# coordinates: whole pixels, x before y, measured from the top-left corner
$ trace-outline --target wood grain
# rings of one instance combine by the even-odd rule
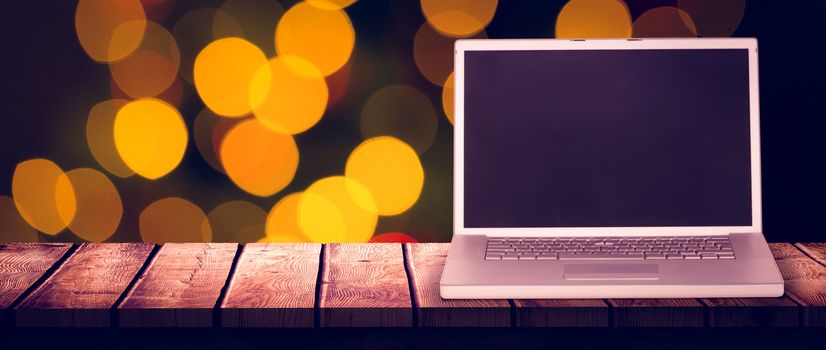
[[[702,300],[709,308],[709,327],[791,327],[799,325],[799,310],[798,305],[788,298],[784,297],[777,298],[715,298]]]
[[[819,263],[826,266],[826,243],[798,243],[795,245]]]
[[[71,244],[57,243],[14,243],[10,244],[0,244],[0,326],[5,327],[13,325],[12,313],[9,309],[15,301],[37,281],[71,248]]]
[[[514,300],[517,327],[608,327],[610,323],[610,308],[602,299],[524,299]]]
[[[613,324],[617,327],[702,327],[704,323],[704,305],[695,299],[608,299],[607,303],[613,307]]]
[[[439,292],[439,284],[443,268],[450,244],[446,243],[421,243],[419,244],[405,244],[405,249],[407,253],[407,265],[410,276],[414,299],[417,306],[417,322],[419,327],[509,327],[511,323],[511,307],[507,300],[473,300],[441,299]]]
[[[124,327],[211,327],[213,323],[213,311],[227,279],[238,245],[234,243],[166,243],[155,255],[147,269],[134,285],[118,308],[119,326]]]
[[[134,243],[124,244],[102,243],[104,244],[84,244],[56,270],[54,274],[50,277],[15,308],[15,319],[18,326],[31,327],[35,326],[56,327],[110,327],[110,310],[143,265],[153,248],[151,244]]]
[[[225,298],[221,306],[221,322],[223,327],[271,327],[286,328],[314,326],[314,308],[321,248],[321,244],[259,244],[255,243],[246,245],[239,259]]]
[[[403,253],[401,244],[391,243],[374,243],[370,244],[332,244],[324,246],[322,274],[319,305],[320,327],[412,327],[413,311],[407,276],[404,267]]]
[[[793,245],[786,243],[769,243],[770,247],[785,281],[785,295],[801,306],[803,326],[826,326],[826,266],[820,264],[812,259]]]

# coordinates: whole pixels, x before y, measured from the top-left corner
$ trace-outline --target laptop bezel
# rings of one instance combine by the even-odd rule
[[[715,235],[744,232],[762,232],[759,112],[759,97],[757,47],[757,41],[753,38],[686,38],[682,39],[575,39],[571,40],[553,39],[472,39],[457,40],[455,44],[454,149],[454,235],[520,236],[626,236]],[[752,226],[632,227],[550,227],[544,228],[522,227],[470,228],[464,226],[464,52],[469,51],[571,50],[646,50],[649,49],[747,49],[749,66],[751,182],[752,208]]]

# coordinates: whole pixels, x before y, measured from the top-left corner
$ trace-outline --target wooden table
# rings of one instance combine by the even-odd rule
[[[43,243],[39,244],[0,244],[0,318],[3,327],[212,327],[235,328],[388,327],[726,327],[757,326],[782,327],[826,327],[826,243],[774,243],[770,245],[786,282],[786,295],[779,298],[551,300],[442,300],[438,295],[438,283],[449,244],[249,244],[241,246],[228,243],[182,244],[80,244]]]

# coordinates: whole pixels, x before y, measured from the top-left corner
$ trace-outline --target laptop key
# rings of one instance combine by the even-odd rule
[[[604,253],[586,254],[574,254],[568,252],[564,253],[559,253],[559,260],[640,260],[644,259],[644,254],[608,254]]]

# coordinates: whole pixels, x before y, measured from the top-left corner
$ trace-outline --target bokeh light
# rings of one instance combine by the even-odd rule
[[[198,206],[187,200],[176,197],[170,197],[153,202],[142,211],[139,218],[139,231],[144,242],[163,243],[210,242],[212,238],[212,231],[205,214]]]
[[[444,83],[442,93],[442,105],[444,113],[446,117],[452,125],[454,122],[454,112],[455,86],[455,82],[454,73],[451,73]]]
[[[738,27],[745,13],[746,0],[678,0],[678,8],[689,14],[693,22],[696,26],[696,33],[702,37],[727,37],[732,35]]]
[[[306,242],[310,240],[304,234],[299,226],[298,219],[298,205],[303,193],[299,192],[287,195],[280,200],[273,206],[268,215],[266,221],[266,233],[265,242]]]
[[[432,27],[444,35],[455,37],[467,37],[477,33],[484,29],[491,21],[496,11],[498,0],[421,0],[421,6],[423,14]]]
[[[256,242],[264,237],[265,225],[267,218],[267,213],[261,208],[254,204],[247,201],[239,200],[235,200],[220,204],[211,211],[207,216],[207,220],[204,224],[211,227],[214,242],[228,242],[247,243]]]
[[[272,59],[265,66],[259,69],[252,82],[250,95],[251,101],[260,101],[253,110],[255,117],[266,127],[274,131],[292,134],[297,134],[307,130],[320,120],[326,108],[329,95],[326,81],[323,75],[312,63],[296,56],[281,56]]]
[[[632,35],[632,24],[630,12],[625,3],[620,0],[572,0],[567,2],[557,17],[555,34],[556,38],[626,38]]]
[[[194,63],[194,76],[195,86],[199,95],[204,103],[217,114],[230,117],[239,117],[247,114],[261,101],[252,101],[250,96],[252,79],[261,67],[268,66],[266,57],[260,49],[246,40],[238,38],[224,38],[212,42],[199,53]]]
[[[442,86],[450,74],[453,70],[454,44],[456,39],[444,36],[433,29],[428,23],[424,23],[416,33],[413,44],[413,51],[415,64],[424,77],[434,84]],[[473,36],[474,39],[478,39],[487,38],[487,34],[483,30]]]
[[[365,139],[381,136],[391,136],[400,139],[410,145],[420,154],[428,150],[434,141],[438,125],[438,118],[436,110],[428,97],[419,90],[407,85],[392,85],[379,90],[367,99],[361,112],[361,132]]]
[[[23,219],[15,206],[14,200],[11,197],[0,195],[0,242],[38,242],[38,238],[37,231]]]
[[[130,169],[141,176],[150,179],[160,178],[175,169],[183,157],[188,140],[187,128],[181,116],[177,110],[165,102],[154,98],[144,98],[127,103],[117,113],[114,125],[114,139],[116,148],[121,158]]]
[[[655,8],[647,11],[635,20],[633,24],[633,36],[642,38],[649,37],[697,37],[697,30],[690,15],[684,11],[674,7],[665,6]]]
[[[72,187],[61,168],[52,161],[45,159],[33,159],[19,163],[15,169],[12,179],[12,195],[17,209],[26,222],[39,231],[47,234],[54,235],[64,230],[76,213],[76,204]]]
[[[155,23],[142,21],[130,21],[118,27],[113,36],[113,41],[120,41],[122,37],[137,30],[133,28],[138,26],[146,28],[143,39],[137,49],[124,58],[109,64],[112,79],[124,93],[133,98],[152,97],[160,94],[169,88],[177,77],[180,65],[180,54],[174,38],[166,29]]]
[[[21,128],[20,138],[37,140],[40,144],[15,141],[5,168],[17,167],[12,176],[4,174],[13,191],[9,197],[0,196],[0,238],[21,241],[67,239],[98,241],[118,240],[189,241],[260,242],[407,242],[411,240],[448,240],[450,235],[450,147],[452,128],[439,131],[441,112],[452,125],[455,106],[454,45],[457,38],[520,37],[595,38],[657,37],[718,37],[734,35],[744,17],[746,0],[571,0],[553,4],[512,4],[495,0],[423,0],[358,3],[354,0],[222,0],[187,2],[167,0],[83,0],[69,4],[68,12],[47,19],[41,10],[37,30],[17,35],[30,41],[31,57],[46,57],[14,70],[40,72],[46,60],[64,68],[56,75],[33,74],[18,82],[23,92],[43,97],[17,101],[24,104],[44,100],[48,110],[31,109],[37,118],[23,118],[25,126],[43,129],[31,135]],[[72,24],[78,41],[55,45],[34,40],[46,33],[72,33]],[[149,206],[140,221],[136,218],[147,203],[168,196],[176,196]],[[198,150],[184,159],[190,136]],[[66,99],[46,101],[53,88]],[[86,148],[76,126],[85,127]],[[52,160],[75,169],[66,173]],[[176,174],[160,181],[144,181],[166,176],[178,169]],[[181,230],[160,227],[180,224]],[[165,217],[152,211],[169,211]],[[356,28],[360,44],[356,52]],[[12,124],[7,129],[18,137]]]
[[[304,2],[300,2],[289,9],[282,17],[277,26],[275,34],[275,43],[278,54],[284,56],[297,56],[313,63],[326,76],[331,75],[347,63],[353,50],[355,39],[355,33],[351,22],[345,11],[338,9],[329,9],[317,7]]]
[[[281,190],[291,182],[298,166],[299,156],[296,144],[292,136],[288,134],[274,132],[268,129],[255,119],[249,119],[239,123],[229,131],[221,144],[220,157],[224,169],[229,177],[238,187],[251,194],[264,197],[272,195]]]
[[[86,133],[87,143],[91,153],[97,162],[105,169],[113,175],[123,178],[133,175],[134,173],[121,159],[117,152],[114,139],[114,128],[115,118],[120,108],[126,104],[125,100],[114,99],[101,102],[92,107],[89,113],[86,126]]]
[[[340,9],[345,8],[353,4],[357,0],[306,0],[308,4],[324,9]]]
[[[419,242],[407,234],[396,232],[389,232],[376,235],[370,239],[369,243],[417,243]]]
[[[367,242],[374,232],[378,220],[376,204],[369,190],[357,181],[343,176],[332,176],[317,181],[310,186],[301,196],[298,203],[298,221],[300,229],[311,241],[327,243],[338,242]]]
[[[208,108],[203,108],[196,117],[193,123],[193,129],[194,141],[199,152],[202,157],[212,168],[221,173],[226,173],[220,160],[220,147],[226,134],[230,131],[233,126],[243,119],[225,118],[217,115]]]
[[[347,161],[345,175],[366,187],[370,192],[375,200],[378,213],[382,215],[396,215],[402,213],[411,207],[418,199],[424,183],[424,172],[420,161],[415,151],[408,145],[402,141],[392,137],[385,136],[367,140],[361,144],[352,152]]]
[[[215,17],[213,24],[215,34],[220,36],[230,30],[234,30],[235,23],[240,24],[241,34],[236,36],[244,38],[257,46],[269,57],[276,55],[273,37],[275,29],[279,20],[284,13],[284,9],[277,1],[267,0],[226,0],[217,10],[227,14],[234,21],[227,21],[227,17],[221,16]]]
[[[193,74],[194,62],[199,52],[214,40],[229,37],[243,37],[241,26],[236,19],[223,11],[209,8],[202,8],[185,13],[174,25],[172,32],[180,51],[181,63],[180,75],[189,83],[194,83]]]
[[[122,59],[137,49],[143,38],[146,20],[146,16],[140,0],[79,0],[75,15],[75,28],[80,44],[89,56],[93,59],[100,62],[110,62]],[[113,40],[114,33],[122,24],[134,21],[139,25],[129,26],[129,32],[121,31],[118,36],[118,40]]]
[[[66,172],[63,176],[66,181],[58,181],[58,193],[63,192],[73,191],[76,204],[76,211],[74,216],[68,224],[68,228],[79,237],[92,242],[102,242],[111,236],[119,226],[123,213],[123,207],[120,195],[114,185],[102,172],[89,168],[81,168]],[[69,186],[69,189],[61,189],[60,186]]]
[[[162,100],[177,108],[180,107],[184,97],[184,84],[180,76],[176,76],[172,84],[163,91],[154,96],[147,96],[150,97],[154,97],[160,100]],[[110,80],[110,91],[112,99],[123,100],[132,100],[133,98],[120,89],[120,88],[114,80]]]

